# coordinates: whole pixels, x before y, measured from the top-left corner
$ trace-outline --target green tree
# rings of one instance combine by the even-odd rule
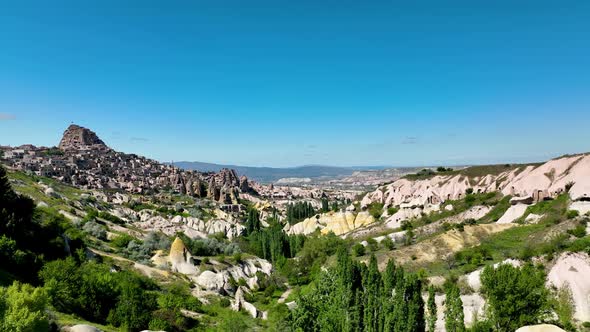
[[[7,288],[0,288],[0,330],[10,332],[43,332],[49,330],[49,321],[45,310],[47,299],[45,292],[42,288],[35,288],[31,285],[15,282]]]
[[[115,308],[109,313],[108,322],[116,326],[120,326],[133,331],[147,327],[151,319],[151,313],[156,307],[156,302],[153,294],[147,292],[142,288],[142,284],[137,282],[138,280],[128,275],[123,275],[118,284],[119,294]]]
[[[428,332],[434,332],[435,330],[436,323],[437,317],[437,308],[435,300],[435,291],[433,286],[431,285],[428,289],[428,294],[427,307],[428,311],[427,322],[427,327]]]
[[[425,332],[424,305],[422,297],[422,282],[413,273],[405,276],[404,280],[395,288],[393,310],[389,315],[385,331],[398,332]]]
[[[378,332],[383,330],[382,294],[383,290],[383,282],[381,274],[379,273],[377,261],[375,256],[371,255],[366,276],[363,280],[363,287],[365,291],[364,325],[364,331],[371,332]]]
[[[484,269],[481,276],[482,288],[482,292],[489,305],[489,311],[488,316],[497,331],[513,331],[520,327],[537,323],[547,308],[548,291],[545,287],[545,272],[540,268],[536,268],[531,264],[527,264],[522,267],[514,267],[508,264],[502,264],[496,268],[489,266]]]
[[[257,209],[253,207],[249,207],[247,211],[248,214],[246,222],[246,234],[249,234],[248,235],[260,230],[261,225],[260,220],[260,215]]]
[[[321,211],[322,212],[324,213],[329,212],[329,203],[327,198],[322,198],[321,201],[322,206]]]
[[[458,287],[453,283],[449,283],[446,288],[445,311],[445,325],[446,331],[451,332],[464,332],[465,330],[464,319],[463,304],[460,296],[460,292]]]

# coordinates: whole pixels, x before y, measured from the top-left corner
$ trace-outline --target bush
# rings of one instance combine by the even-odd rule
[[[133,272],[125,271],[110,273],[111,266],[89,262],[78,265],[74,259],[70,257],[64,260],[57,260],[46,264],[40,273],[51,302],[54,308],[63,313],[75,314],[87,320],[103,324],[107,322],[116,326],[124,326],[130,330],[138,330],[148,325],[152,311],[158,308],[153,290],[157,288],[155,283],[149,279]]]
[[[568,210],[566,214],[566,216],[568,219],[572,219],[579,216],[579,212],[576,210]]]
[[[568,230],[567,232],[572,235],[578,238],[581,238],[585,236],[586,234],[586,227],[582,225],[578,225],[573,229]]]
[[[46,291],[42,288],[35,288],[30,285],[20,283],[15,281],[9,288],[0,288],[0,331],[49,331],[49,321],[45,310],[47,299]]]
[[[399,208],[393,207],[388,207],[387,211],[389,216],[393,215],[399,211]]]
[[[136,239],[127,234],[122,234],[112,239],[111,244],[116,247],[119,248],[126,248],[131,241],[135,240]]]
[[[219,303],[222,308],[226,308],[230,306],[231,305],[230,300],[224,297],[222,298],[221,299]]]
[[[367,247],[371,252],[374,252],[378,250],[378,243],[375,239],[371,238],[370,237],[367,241],[368,244]]]
[[[82,228],[85,232],[98,239],[102,240],[106,240],[107,236],[107,233],[105,227],[99,224],[92,220],[87,222],[86,222]]]
[[[365,254],[366,249],[365,248],[362,244],[358,243],[354,244],[352,248],[353,255],[357,257],[364,256]]]
[[[111,214],[110,213],[101,211],[101,212],[98,213],[98,217],[112,222],[116,224],[124,224],[125,222],[121,219],[118,217]]]
[[[385,248],[389,250],[391,250],[395,249],[395,244],[393,240],[390,237],[386,236],[385,237],[381,242],[381,245]]]
[[[370,215],[374,217],[375,219],[379,219],[380,218],[383,211],[383,208],[384,204],[382,203],[376,202],[372,202],[372,203],[368,205],[367,209]]]

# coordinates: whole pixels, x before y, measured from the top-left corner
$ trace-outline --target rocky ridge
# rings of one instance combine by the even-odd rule
[[[436,175],[429,178],[413,180],[407,178],[403,178],[367,194],[362,199],[361,206],[366,207],[373,202],[383,203],[386,207],[391,206],[421,206],[439,204],[448,200],[454,200],[464,198],[467,190],[480,193],[499,191],[503,194],[530,199],[530,203],[552,198],[563,192],[567,191],[573,201],[590,200],[590,154],[567,156],[551,160],[541,165],[525,165],[518,167],[507,167],[507,170],[498,173],[479,176],[469,176],[461,173],[449,175]]]

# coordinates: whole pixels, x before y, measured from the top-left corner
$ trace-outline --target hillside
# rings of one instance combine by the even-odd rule
[[[236,331],[405,330],[450,331],[449,324],[488,331],[513,331],[527,324],[550,323],[569,331],[588,329],[590,282],[583,274],[590,269],[590,155],[563,156],[540,164],[475,166],[457,170],[438,169],[407,175],[363,194],[356,190],[267,186],[237,176],[236,172],[225,168],[216,173],[185,171],[138,156],[115,152],[89,130],[78,126],[67,129],[59,148],[5,147],[0,176],[0,294],[11,294],[0,299],[0,306],[29,319],[17,320],[12,315],[0,314],[0,324],[25,324],[37,331],[87,325],[106,331]],[[355,181],[373,181],[373,177],[356,177]],[[522,301],[503,301],[504,297],[527,299]],[[25,306],[17,299],[30,296]],[[199,179],[200,186],[187,185]]]

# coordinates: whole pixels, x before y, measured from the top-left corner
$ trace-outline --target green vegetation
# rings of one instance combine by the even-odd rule
[[[379,220],[383,211],[384,204],[379,202],[372,202],[367,206],[367,210],[371,216],[372,216],[376,219]]]
[[[445,301],[446,309],[444,313],[445,317],[445,325],[446,331],[451,332],[465,332],[464,320],[463,303],[460,296],[460,290],[455,284],[451,283],[446,286],[446,297]]]
[[[305,219],[314,216],[316,212],[311,203],[307,202],[298,202],[294,203],[289,203],[286,208],[286,219],[288,223],[292,225],[304,220]]]
[[[301,295],[297,301],[298,307],[292,311],[289,318],[290,324],[295,330],[310,331],[424,331],[425,327],[424,318],[424,304],[421,297],[422,281],[414,275],[404,273],[403,269],[396,267],[391,261],[383,274],[378,271],[376,258],[372,256],[368,265],[354,261],[349,255],[347,249],[340,249],[337,254],[336,266],[320,273],[314,283],[313,290]]]
[[[428,290],[428,294],[427,307],[428,313],[426,321],[427,321],[427,331],[430,332],[434,332],[435,330],[436,323],[437,319],[437,308],[435,300],[435,291],[433,286],[429,286]]]
[[[518,169],[518,173],[528,166],[537,166],[541,164],[537,163],[532,163],[530,164],[512,164],[490,165],[472,166],[459,170],[455,170],[448,168],[440,167],[435,171],[431,169],[423,169],[417,173],[406,175],[404,178],[411,180],[419,180],[432,178],[436,175],[462,175],[468,177],[468,178],[481,177],[488,175],[498,175],[504,172]]]
[[[489,306],[488,318],[494,327],[494,331],[514,331],[520,327],[537,323],[548,307],[548,292],[544,285],[546,276],[542,268],[528,264],[520,268],[507,264],[503,264],[496,268],[486,267],[481,275],[482,289],[483,294]]]
[[[35,332],[49,331],[49,319],[45,309],[47,301],[47,296],[44,288],[35,288],[31,285],[19,283],[15,281],[10,287],[6,288],[0,287],[0,331],[26,332],[30,331]]]
[[[109,212],[113,208],[109,204],[77,198],[75,206],[59,198],[49,198],[57,206],[70,206],[72,213],[88,212],[83,221],[70,223],[54,208],[35,208],[31,200],[12,191],[4,174],[0,173],[0,286],[0,324],[1,331],[41,331],[58,329],[60,323],[89,323],[107,331],[135,331],[144,329],[174,331],[238,331],[261,330],[284,331],[434,331],[436,320],[435,293],[446,292],[445,326],[447,331],[464,332],[461,292],[466,290],[455,283],[457,275],[488,265],[482,274],[482,293],[489,305],[486,320],[475,322],[472,331],[512,331],[525,324],[551,322],[570,330],[575,330],[571,294],[566,290],[548,291],[545,287],[543,270],[530,264],[520,268],[500,266],[496,270],[489,265],[507,258],[520,258],[526,261],[543,254],[547,260],[563,250],[590,252],[590,237],[586,236],[587,218],[567,209],[569,198],[565,195],[530,206],[518,226],[484,237],[479,245],[461,250],[446,261],[422,265],[417,258],[402,267],[391,262],[380,272],[374,254],[395,249],[396,245],[387,235],[380,244],[371,237],[366,237],[366,245],[331,234],[287,235],[275,211],[262,220],[262,214],[251,205],[246,209],[243,234],[231,240],[221,233],[202,239],[192,239],[178,233],[192,255],[202,257],[201,269],[214,269],[215,265],[240,264],[254,255],[272,261],[274,269],[271,275],[257,273],[258,287],[244,294],[245,300],[268,313],[268,320],[255,319],[244,312],[232,312],[228,297],[210,299],[211,303],[204,305],[190,293],[190,285],[182,275],[174,273],[161,284],[129,269],[132,263],[117,256],[148,265],[154,251],[170,248],[170,237],[160,233],[138,234],[136,228],[126,232],[112,223],[131,227]],[[435,234],[454,228],[461,231],[469,225],[495,222],[510,206],[510,197],[503,197],[498,193],[476,193],[468,189],[463,199],[445,202],[441,210],[403,223],[402,228],[408,232],[408,244],[434,235],[420,235],[418,228],[457,214],[477,205],[493,207],[484,218],[445,225],[440,222]],[[168,216],[204,211],[200,203],[186,202],[179,197],[166,197],[149,203],[132,205],[137,211],[146,208]],[[295,223],[317,214],[310,202],[297,202],[288,206],[286,222]],[[426,304],[421,296],[426,292],[425,275],[436,273],[450,278],[443,287],[428,286]],[[288,288],[291,295],[287,301],[297,300],[297,308],[291,311],[277,301]],[[367,208],[371,215],[380,219],[384,204],[374,203]],[[323,199],[321,211],[338,210],[341,204]],[[524,219],[530,212],[544,216],[537,224],[525,224]],[[466,170],[438,168],[436,174],[460,174]],[[39,192],[38,185],[27,178],[29,190]],[[246,286],[246,279],[231,280],[233,286]],[[97,256],[92,252],[104,252],[118,259]],[[398,208],[388,207],[387,214],[395,214]],[[108,241],[106,232],[119,234]],[[497,171],[520,166],[500,166]],[[158,205],[168,200],[174,207]],[[452,212],[443,207],[453,204]],[[546,315],[553,310],[555,316]]]

